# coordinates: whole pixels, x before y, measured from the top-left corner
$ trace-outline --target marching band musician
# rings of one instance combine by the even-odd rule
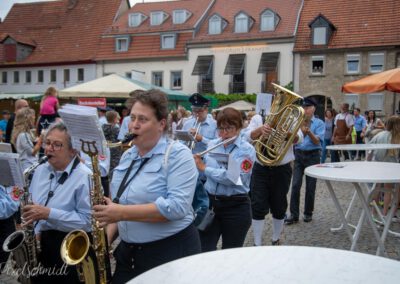
[[[13,215],[18,210],[19,206],[19,202],[11,198],[11,193],[9,193],[7,189],[0,184],[0,226],[1,230],[0,231],[0,275],[6,263],[9,255],[9,253],[4,251],[2,245],[4,241],[9,235],[15,231],[15,227]]]
[[[110,244],[119,234],[121,241],[113,254],[116,260],[116,269],[111,283],[124,283],[142,273],[154,267],[173,260],[200,252],[200,242],[197,230],[192,223],[194,218],[192,213],[191,204],[193,197],[198,173],[191,153],[187,147],[181,144],[167,139],[167,129],[168,103],[166,95],[158,90],[151,90],[146,92],[133,95],[133,103],[131,114],[130,132],[137,135],[133,141],[134,146],[124,153],[119,164],[114,170],[111,185],[111,194],[113,199],[105,198],[106,205],[94,205],[94,216],[102,226],[108,224],[107,229],[108,237]]]
[[[248,195],[249,189],[252,166],[256,158],[254,147],[247,142],[240,134],[243,124],[242,116],[240,112],[233,108],[225,108],[218,113],[217,119],[217,123],[220,139],[216,139],[207,144],[211,147],[227,139],[237,137],[231,143],[223,144],[212,150],[212,153],[222,153],[232,155],[240,167],[240,178],[243,184],[237,184],[229,179],[227,172],[227,168],[219,163],[207,153],[204,163],[199,155],[194,155],[196,165],[200,172],[203,172],[207,178],[205,188],[209,195],[210,206],[215,213],[215,217],[206,230],[200,232],[200,236],[203,252],[215,250],[220,236],[222,236],[222,249],[238,247],[242,247],[246,236],[251,224],[251,216],[250,199]]]
[[[250,187],[251,189],[252,224],[254,237],[254,245],[258,246],[262,246],[262,239],[265,217],[270,211],[272,215],[272,245],[280,245],[279,239],[283,229],[285,216],[288,204],[287,199],[292,173],[292,168],[290,164],[294,159],[293,147],[290,147],[279,164],[271,166],[264,166],[257,160],[253,168]],[[271,126],[263,122],[262,115],[256,114],[252,119],[249,125],[247,134],[251,140],[256,140],[261,136],[268,137],[272,132]],[[303,135],[301,130],[299,129],[294,140],[294,144],[303,142]]]
[[[208,107],[210,103],[208,99],[197,93],[195,93],[189,97],[193,116],[184,122],[182,129],[190,132],[195,137],[194,147],[191,149],[193,154],[198,153],[207,149],[208,142],[218,137],[216,129],[217,127],[216,123],[211,114],[208,114]],[[195,211],[196,218],[195,219],[195,225],[199,224],[203,218],[209,205],[207,194],[204,188],[204,185],[206,178],[204,174],[200,172],[196,187],[195,194],[192,205]]]
[[[75,267],[70,266],[63,270],[64,264],[60,256],[60,246],[67,233],[75,229],[81,229],[89,233],[91,229],[90,180],[91,171],[80,162],[72,145],[71,137],[63,123],[59,122],[51,125],[45,135],[44,144],[45,155],[49,158],[47,162],[36,169],[29,189],[32,196],[33,205],[26,205],[23,209],[23,224],[33,223],[35,227],[35,232],[40,239],[41,249],[38,258],[42,266],[50,271],[59,271],[61,275],[53,275],[47,272],[39,275],[33,279],[35,283],[80,283]]]

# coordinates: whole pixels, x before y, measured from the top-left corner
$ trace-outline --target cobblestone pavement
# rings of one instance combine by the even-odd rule
[[[303,222],[301,217],[299,223],[288,226],[285,226],[281,241],[282,245],[305,246],[325,247],[338,249],[349,250],[351,245],[350,241],[344,230],[332,233],[329,228],[340,226],[340,221],[336,209],[327,189],[325,182],[321,181],[317,181],[315,208],[312,222],[308,223]],[[377,244],[370,228],[366,222],[361,232],[356,251],[374,255],[376,252]],[[354,192],[349,183],[332,182],[338,199],[341,205],[346,209],[351,199]],[[385,246],[389,259],[400,260],[400,237],[396,237],[388,233]],[[263,242],[264,245],[270,245],[272,233],[271,228],[271,216],[267,215]],[[356,201],[353,213],[350,217],[353,224],[357,223],[358,218],[361,208],[360,203]],[[18,282],[13,278],[8,275],[1,274],[0,277],[0,283],[14,284]],[[253,246],[252,230],[251,228],[245,241],[245,246]],[[394,222],[391,227],[392,231],[400,232],[400,223]],[[304,181],[303,184],[300,209],[301,211],[303,207],[304,195]],[[400,213],[398,210],[398,215],[400,218]],[[380,233],[383,230],[379,229]],[[290,196],[290,191],[288,197]]]

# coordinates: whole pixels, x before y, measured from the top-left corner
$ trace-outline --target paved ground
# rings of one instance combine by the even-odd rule
[[[281,240],[283,245],[309,246],[324,247],[348,250],[350,247],[350,241],[346,233],[343,231],[332,233],[329,228],[337,226],[340,224],[337,212],[324,182],[318,181],[317,186],[315,209],[312,223],[305,223],[301,220],[296,224],[290,226],[286,226]],[[357,251],[362,253],[375,254],[377,245],[370,228],[365,223],[358,244]],[[333,187],[342,206],[347,207],[354,191],[349,188],[349,184],[334,182]],[[390,259],[400,260],[400,238],[389,234],[387,238],[385,246]],[[263,245],[268,245],[271,243],[270,239],[272,235],[271,230],[271,220],[269,215],[266,221],[265,232],[263,240]],[[0,283],[5,283],[10,284],[19,283],[13,278],[6,275],[0,275]],[[360,209],[360,205],[357,201],[354,212],[350,217],[354,224],[356,223]],[[252,246],[253,244],[251,228],[245,242],[245,246]],[[400,233],[400,223],[393,223],[391,229]],[[304,194],[304,186],[301,193]],[[300,200],[304,200],[303,194]],[[299,208],[303,208],[303,204],[301,204]]]

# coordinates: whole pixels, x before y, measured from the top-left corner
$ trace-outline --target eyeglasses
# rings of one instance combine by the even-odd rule
[[[63,147],[63,143],[56,141],[53,142],[49,141],[45,141],[43,144],[43,148],[51,147],[53,151],[58,151]]]
[[[229,126],[227,127],[219,127],[216,129],[220,132],[224,132],[222,131],[226,132],[230,132],[236,129],[237,128],[233,126]]]
[[[192,112],[195,113],[201,113],[205,111],[207,109],[205,108],[192,108]]]

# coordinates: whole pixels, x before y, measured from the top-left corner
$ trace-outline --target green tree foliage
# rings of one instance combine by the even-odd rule
[[[256,94],[228,94],[218,93],[216,94],[206,94],[207,97],[212,97],[218,100],[218,107],[226,105],[237,101],[242,100],[256,104]]]

